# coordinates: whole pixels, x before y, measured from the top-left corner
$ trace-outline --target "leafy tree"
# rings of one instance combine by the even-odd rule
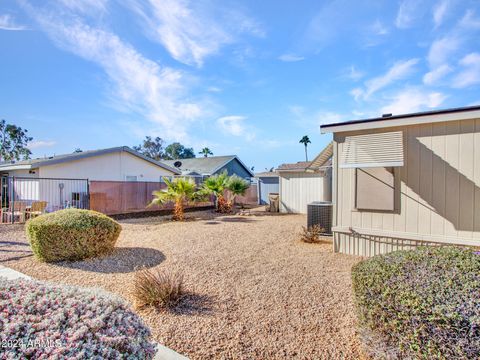
[[[197,199],[196,185],[193,179],[189,178],[176,178],[171,181],[167,178],[163,178],[168,188],[153,192],[154,198],[150,205],[160,205],[172,201],[174,202],[174,209],[173,220],[182,221],[184,220],[184,207],[186,203]]]
[[[208,157],[208,155],[213,155],[213,154],[209,148],[207,147],[205,147],[198,153],[201,154],[205,157]]]
[[[194,158],[196,157],[193,148],[187,148],[183,145],[178,142],[174,142],[166,147],[165,149],[164,156],[163,158],[167,160],[185,159],[190,158]]]
[[[34,138],[27,136],[28,130],[22,128],[12,124],[7,124],[5,120],[1,119],[0,122],[0,161],[6,161],[26,159],[30,159],[31,151],[27,147],[28,143]]]
[[[142,144],[133,147],[134,150],[143,154],[155,160],[159,160],[164,159],[164,149],[165,141],[159,137],[154,138],[153,140],[151,136],[146,136]]]
[[[305,148],[305,157],[306,161],[308,161],[307,148],[308,144],[311,143],[311,142],[308,136],[307,135],[303,136],[301,140],[298,142],[304,144]]]

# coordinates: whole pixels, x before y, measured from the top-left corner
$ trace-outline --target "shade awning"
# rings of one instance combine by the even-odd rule
[[[346,136],[339,162],[339,168],[357,168],[380,167],[400,167],[404,165],[404,157],[403,134],[402,130],[393,132],[376,133],[351,136]]]

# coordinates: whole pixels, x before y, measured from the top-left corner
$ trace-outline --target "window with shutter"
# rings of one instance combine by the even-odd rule
[[[377,133],[349,136],[346,137],[340,159],[339,168],[359,168],[382,167],[399,167],[404,165],[403,131],[397,131],[395,132]]]

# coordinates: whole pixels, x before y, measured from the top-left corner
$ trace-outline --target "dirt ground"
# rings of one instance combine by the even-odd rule
[[[183,273],[189,295],[172,311],[143,310],[139,312],[151,329],[155,340],[193,359],[283,359],[287,358],[312,359],[358,359],[360,355],[355,329],[356,322],[352,301],[350,269],[360,258],[333,253],[331,243],[307,244],[298,241],[300,231],[306,220],[304,215],[270,215],[255,211],[250,215],[218,216],[209,211],[188,214],[188,221],[181,223],[168,221],[167,217],[121,220],[123,230],[114,253],[104,258],[79,262],[51,264],[39,263],[32,256],[23,231],[23,225],[0,225],[0,263],[38,279],[70,284],[101,287],[131,300],[129,293],[135,270],[143,266],[160,269],[174,269]]]

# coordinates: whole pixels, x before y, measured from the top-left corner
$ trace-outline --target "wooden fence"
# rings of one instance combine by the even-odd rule
[[[166,187],[165,183],[157,182],[133,182],[111,181],[91,181],[89,186],[90,196],[90,209],[101,212],[108,215],[113,215],[164,210],[173,208],[173,204],[166,204],[163,206],[148,206],[153,198],[152,192]],[[235,204],[248,204],[253,205],[258,204],[257,185],[253,183],[244,196],[237,196],[235,200]],[[200,202],[186,206],[190,208],[197,207],[203,207],[213,205],[212,201]]]
[[[90,181],[90,209],[101,212],[108,215],[126,214],[131,213],[163,210],[173,208],[173,204],[166,204],[163,206],[148,206],[153,198],[152,192],[166,187],[165,183],[155,182],[133,182],[111,181]],[[187,207],[203,207],[212,205],[212,202],[201,202],[193,204]]]

